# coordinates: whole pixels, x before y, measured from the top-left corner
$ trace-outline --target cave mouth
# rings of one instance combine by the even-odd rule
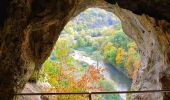
[[[117,91],[130,90],[132,81],[132,79],[136,78],[136,73],[140,66],[140,57],[136,43],[123,32],[121,22],[117,16],[112,13],[100,8],[88,8],[75,17],[67,23],[60,35],[49,58],[44,62],[43,67],[40,74],[39,81],[42,84],[49,84],[45,86],[47,87],[42,88],[42,92],[74,92],[97,91]],[[97,99],[100,98],[119,100],[120,98],[125,99],[129,97],[125,94],[121,95],[117,94],[115,95],[97,95],[93,97]],[[67,96],[54,96],[48,98],[55,99],[69,98]],[[68,96],[73,99],[78,97],[82,99],[84,98],[77,96]]]

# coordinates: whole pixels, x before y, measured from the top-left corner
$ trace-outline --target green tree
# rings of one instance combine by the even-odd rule
[[[99,49],[99,43],[95,41],[93,41],[92,46],[95,50]]]
[[[114,45],[110,42],[109,42],[105,45],[104,49],[104,53],[103,54],[105,59],[107,59],[110,63],[115,64],[115,60],[117,52],[117,48],[113,46]]]
[[[111,37],[111,41],[115,47],[120,48],[120,47],[125,49],[126,51],[128,48],[128,44],[131,40],[132,39],[128,38],[126,34],[122,32],[118,32]]]
[[[80,37],[78,37],[76,44],[78,48],[81,47],[85,47],[86,45],[86,40],[85,42],[84,38]]]
[[[99,66],[99,62],[102,60],[102,56],[100,51],[94,51],[96,52],[92,52],[94,53],[92,54],[94,58],[96,61],[97,65],[95,66]]]

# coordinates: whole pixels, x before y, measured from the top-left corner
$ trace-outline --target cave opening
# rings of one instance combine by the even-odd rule
[[[0,98],[3,100],[20,99],[16,97],[22,92],[22,94],[27,93],[38,92],[42,93],[41,89],[45,89],[45,87],[40,88],[34,87],[36,83],[30,84],[35,88],[33,91],[31,86],[27,88],[27,81],[32,79],[31,75],[36,76],[36,74],[31,74],[37,71],[38,81],[42,83],[51,82],[54,88],[64,90],[64,86],[60,86],[60,82],[66,86],[68,86],[68,78],[63,75],[73,76],[62,70],[69,64],[72,69],[68,70],[68,72],[72,71],[76,72],[75,67],[79,69],[81,67],[71,66],[74,59],[67,59],[62,57],[61,59],[70,61],[69,63],[62,63],[58,61],[52,64],[46,63],[53,67],[45,68],[45,64],[44,61],[49,57],[49,59],[55,60],[55,57],[50,57],[50,54],[58,37],[66,24],[70,19],[84,10],[91,7],[99,7],[114,13],[120,18],[124,32],[136,42],[140,51],[142,61],[141,67],[137,73],[136,81],[134,77],[133,77],[132,90],[138,91],[140,92],[144,90],[153,90],[157,91],[161,90],[169,89],[170,75],[170,58],[169,47],[170,41],[169,20],[169,0],[160,1],[160,0],[151,1],[143,0],[136,1],[132,3],[131,0],[125,0],[127,1],[119,0],[72,0],[55,0],[25,0],[21,1],[17,0],[1,0],[0,3],[1,7],[0,11],[1,15],[0,20],[0,35],[1,33],[0,42],[0,77],[1,81],[0,88]],[[136,65],[129,60],[130,68],[126,68],[128,64],[123,66],[119,63],[123,62],[121,58],[124,53],[130,56],[129,46],[133,52],[136,48],[133,43],[129,45],[127,49],[122,50],[121,48],[117,50],[116,54],[113,53],[116,47],[114,49],[114,43],[110,42],[109,45],[111,48],[101,49],[94,49],[94,47],[100,46],[101,47],[98,40],[96,40],[93,46],[93,48],[85,47],[81,50],[74,45],[72,47],[77,49],[82,52],[93,49],[98,52],[87,54],[93,57],[94,62],[87,73],[87,74],[91,71],[95,71],[96,66],[100,67],[100,59],[113,65],[113,59],[116,65],[111,68],[116,68],[124,72],[131,82],[132,77],[136,75],[131,73],[136,72],[131,65]],[[160,92],[158,93],[150,93],[140,94],[136,93],[132,94],[131,99],[156,100],[161,100],[165,99],[169,100],[169,93]],[[80,46],[84,46],[91,43],[86,41],[87,40],[83,35],[79,38]],[[63,77],[57,77],[51,72],[59,69]],[[55,69],[52,65],[63,64],[64,67]],[[49,70],[53,70],[49,73],[43,73],[43,70]],[[32,90],[29,92],[22,91],[23,88]],[[39,72],[43,63],[44,63],[44,67],[39,75]],[[77,81],[80,75],[76,75],[77,77],[72,79]],[[76,52],[69,52],[68,55],[69,56]],[[104,36],[99,34],[96,38]],[[51,85],[46,83],[47,87],[51,87]],[[96,87],[98,89],[103,89],[103,87]],[[80,91],[80,89],[76,87],[76,91]],[[33,82],[36,82],[36,79],[33,78]],[[79,33],[79,29],[75,31]],[[114,59],[112,55],[116,55]],[[118,74],[114,74],[113,78]],[[62,45],[63,49],[66,46]],[[103,69],[104,72],[108,69]],[[55,93],[55,89],[51,88],[52,89]],[[99,55],[106,55],[102,57]],[[60,81],[53,81],[55,80],[62,80]],[[89,20],[87,21],[91,22],[93,21]],[[134,58],[129,56],[128,58]],[[83,65],[87,68],[83,62]],[[77,85],[83,85],[82,83]],[[73,89],[71,86],[69,89]],[[93,38],[90,34],[91,39]],[[47,88],[46,90],[51,91]],[[98,84],[94,85],[98,86]],[[40,91],[36,90],[40,89]]]
[[[100,91],[125,91],[131,89],[132,79],[136,78],[136,73],[140,66],[140,55],[136,43],[124,33],[122,27],[120,19],[112,13],[100,8],[88,8],[72,19],[67,23],[60,35],[55,45],[49,58],[44,62],[43,67],[38,78],[38,83],[43,87],[40,92],[77,92]],[[93,98],[97,99],[112,100],[112,99],[117,100],[124,99],[122,100],[127,100],[130,96],[123,94],[112,94],[108,95],[95,95]],[[65,99],[69,98],[74,100],[75,98],[79,98],[83,100],[87,96],[49,96],[48,99]]]

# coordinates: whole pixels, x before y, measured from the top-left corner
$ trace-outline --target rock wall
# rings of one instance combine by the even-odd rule
[[[112,4],[117,4],[115,3],[119,4],[119,6],[125,9],[127,9],[133,12],[134,13],[139,15],[146,14],[157,19],[161,20],[165,20],[170,21],[170,17],[169,17],[170,15],[169,10],[170,12],[169,4],[170,6],[170,1],[168,0],[125,0],[127,1],[123,0],[104,0]]]
[[[61,30],[62,30],[68,19],[67,17],[69,13],[71,13],[74,6],[77,2],[74,0],[61,0],[63,1],[57,0],[9,0],[9,5],[5,8],[8,12],[6,16],[8,16],[2,20],[1,19],[0,38],[0,93],[0,100],[10,100],[14,98],[13,93],[21,92],[25,84],[29,79],[35,69],[37,70],[40,69],[41,65],[45,60],[49,56],[54,44],[58,37]],[[19,97],[15,97],[16,99]],[[1,0],[4,1],[6,0]]]
[[[123,0],[117,1],[120,7],[116,4],[115,5],[109,4],[101,0],[39,0],[1,0],[0,3],[6,3],[2,7],[8,13],[4,13],[0,9],[0,13],[3,13],[0,22],[0,81],[0,99],[4,100],[17,99],[19,97],[15,97],[11,94],[21,92],[25,84],[29,79],[32,74],[34,70],[38,71],[43,63],[50,54],[55,42],[56,42],[60,33],[66,24],[70,19],[89,7],[99,7],[114,13],[121,19],[125,33],[135,40],[140,50],[142,58],[142,64],[141,68],[138,72],[137,79],[134,79],[133,84],[133,89],[136,90],[161,89],[169,89],[170,77],[170,36],[170,30],[169,17],[167,17],[166,13],[170,9],[166,9],[159,18],[153,14],[152,17],[147,16],[152,14],[152,11],[148,12],[142,9],[140,13],[135,10],[134,4],[138,4],[140,2],[134,2],[132,6],[124,6],[132,0],[128,0],[122,4]],[[170,99],[169,94],[153,93],[155,94],[137,94],[133,95],[132,99],[139,100],[155,100]],[[113,0],[105,0],[110,3],[114,3]],[[135,15],[137,14],[142,14],[142,12],[149,15]],[[121,7],[125,8],[129,10],[122,9]],[[144,4],[148,5],[146,1]],[[162,9],[159,5],[159,9]],[[140,9],[137,6],[136,9]],[[165,20],[161,20],[159,19],[167,19]],[[154,8],[156,6],[153,4]],[[134,11],[132,12],[128,10]]]
[[[120,16],[123,17],[124,21],[122,21],[124,31],[131,37],[135,40],[137,44],[140,51],[141,57],[142,62],[141,67],[137,74],[137,78],[133,79],[133,83],[132,90],[153,90],[170,89],[168,83],[170,83],[169,78],[170,80],[170,60],[168,56],[169,56],[170,48],[169,50],[170,42],[170,29],[169,31],[170,24],[165,21],[161,20],[155,20],[155,19],[145,15],[139,16],[129,13],[123,14],[126,16]],[[135,94],[132,96],[132,100],[168,100],[170,99],[169,94],[153,93],[150,93],[146,94]]]

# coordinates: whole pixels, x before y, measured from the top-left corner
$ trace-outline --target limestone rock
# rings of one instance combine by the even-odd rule
[[[17,99],[17,97],[14,97],[13,93],[17,93],[21,92],[24,86],[31,76],[34,70],[39,70],[44,62],[50,54],[51,51],[54,45],[57,40],[60,33],[66,24],[70,19],[89,7],[99,7],[114,13],[121,19],[123,26],[124,32],[133,39],[134,39],[138,46],[139,47],[142,59],[142,64],[141,68],[138,72],[137,79],[134,79],[133,84],[133,89],[137,90],[158,89],[170,89],[170,68],[170,15],[169,0],[136,0],[135,2],[132,0],[105,0],[110,3],[107,3],[103,0],[1,0],[0,3],[0,66],[0,100],[6,100]],[[151,95],[149,94],[139,94],[133,95],[132,99],[138,100],[142,99],[147,100],[166,100],[170,99],[169,93],[155,93]]]

